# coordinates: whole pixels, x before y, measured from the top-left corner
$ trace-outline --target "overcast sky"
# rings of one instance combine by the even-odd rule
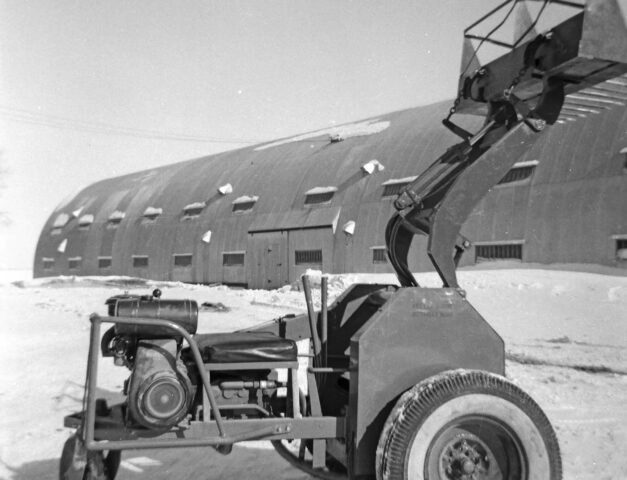
[[[0,0],[0,166],[1,170],[0,211],[7,213],[0,222],[0,268],[31,268],[38,235],[47,217],[65,197],[100,179],[209,154],[255,142],[291,135],[454,97],[459,70],[463,28],[500,2],[492,0],[283,0],[204,0]]]

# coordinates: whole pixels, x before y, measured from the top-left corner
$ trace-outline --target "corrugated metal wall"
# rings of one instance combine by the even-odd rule
[[[384,228],[393,211],[392,198],[383,198],[384,182],[416,175],[458,139],[438,123],[449,107],[449,101],[437,104],[389,114],[364,123],[388,126],[378,133],[365,132],[333,143],[326,134],[264,148],[252,147],[102,181],[88,187],[52,214],[41,233],[34,261],[35,276],[67,274],[89,275],[116,274],[204,283],[223,282],[267,288],[294,280],[309,266],[329,272],[390,272],[389,264],[373,261],[373,247],[384,247]],[[627,108],[618,107],[584,119],[551,127],[521,161],[538,160],[538,165],[530,178],[494,187],[469,218],[462,232],[478,243],[513,242],[523,244],[523,262],[576,262],[616,264],[615,237],[627,233],[627,178],[623,148],[627,147]],[[336,192],[329,204],[305,205],[306,192],[317,187],[335,187]],[[432,268],[424,254],[425,238],[417,238],[409,260],[416,271]],[[251,210],[233,212],[233,200],[243,196],[259,198]],[[360,167],[376,158],[386,169],[368,176]],[[224,253],[243,253],[244,264],[225,265]],[[80,209],[80,215],[93,214],[93,224],[79,228],[78,218],[71,214]],[[65,227],[52,231],[53,222],[61,212],[71,216]],[[205,206],[197,216],[185,216],[184,207],[204,202]],[[482,119],[469,117],[462,120],[469,129],[477,129]],[[356,222],[353,236],[346,235],[341,228],[349,221]],[[318,261],[317,253],[301,252],[321,250],[322,265],[302,263],[303,258]],[[117,226],[108,220],[116,210],[125,214]],[[143,216],[149,207],[161,210],[156,219]],[[217,188],[230,183],[233,192],[222,196]],[[472,250],[463,260],[467,264],[475,261]],[[175,266],[174,256],[184,256],[183,265]],[[210,231],[210,242],[201,240]]]

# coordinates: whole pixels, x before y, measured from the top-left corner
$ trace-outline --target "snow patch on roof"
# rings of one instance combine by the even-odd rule
[[[395,179],[390,179],[382,183],[383,186],[392,185],[403,183],[410,183],[417,179],[419,177],[415,176],[410,176],[412,177],[407,177]]]
[[[183,209],[184,211],[191,210],[196,210],[203,209],[206,207],[206,203],[204,202],[196,202],[186,205]]]
[[[92,214],[84,214],[86,215],[82,215],[79,220],[79,225],[91,225],[94,221],[94,215]]]
[[[370,175],[374,173],[375,171],[379,172],[384,170],[385,168],[378,160],[374,159],[373,159],[361,166],[363,171]]]
[[[233,188],[231,184],[230,183],[226,183],[228,184],[223,185],[218,188],[218,192],[223,195],[225,195],[229,194],[233,192]]]
[[[355,221],[347,221],[349,222],[345,223],[342,229],[347,235],[353,235],[354,233],[356,224]]]
[[[305,195],[312,195],[328,193],[337,192],[339,188],[332,186],[328,186],[330,187],[315,187],[305,192]]]
[[[150,207],[147,207],[143,214],[144,217],[152,217],[162,215],[163,211],[163,209],[149,206]]]
[[[240,204],[244,203],[257,202],[259,198],[258,196],[248,196],[244,195],[246,196],[241,196],[236,199],[231,203],[234,204]]]
[[[58,252],[63,253],[65,252],[67,246],[68,240],[66,239],[68,238],[62,240],[57,249]]]
[[[538,160],[531,160],[527,161],[523,161],[515,163],[512,168],[522,168],[527,167],[536,166],[540,163],[539,162]]]
[[[257,151],[290,143],[318,137],[326,135],[335,141],[342,140],[353,137],[366,136],[382,132],[390,126],[390,121],[381,121],[377,119],[337,126],[328,128],[281,140],[260,146],[254,149]]]
[[[53,224],[53,228],[61,228],[65,226],[68,222],[70,217],[67,213],[60,213],[55,219]]]
[[[116,209],[108,218],[108,220],[112,221],[121,220],[125,217],[125,212],[124,212],[117,210]]]

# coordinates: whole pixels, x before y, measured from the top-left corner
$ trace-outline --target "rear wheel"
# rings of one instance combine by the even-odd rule
[[[63,448],[59,466],[59,476],[60,480],[114,480],[120,464],[121,458],[121,451],[117,450],[110,451],[106,454],[101,451],[87,451],[81,439],[76,435],[72,435],[65,443]]]
[[[421,382],[401,396],[388,418],[382,432],[377,450],[376,471],[378,480],[422,479],[428,480],[561,480],[561,461],[557,439],[548,419],[537,404],[523,391],[502,377],[482,371],[459,370],[444,373]]]

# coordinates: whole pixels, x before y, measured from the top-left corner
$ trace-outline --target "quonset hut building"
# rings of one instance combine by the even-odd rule
[[[392,272],[385,256],[384,229],[393,211],[392,202],[399,190],[459,139],[438,122],[447,112],[451,102],[446,102],[397,112],[356,123],[100,181],[89,186],[54,211],[41,231],[34,262],[34,275],[124,275],[185,282],[238,284],[254,288],[275,288],[294,281],[309,267],[328,272]],[[461,264],[501,259],[538,263],[566,262],[627,265],[627,107],[627,79],[622,78],[596,92],[583,92],[584,101],[570,98],[559,123],[543,131],[543,136],[476,208],[461,232],[474,242]],[[425,253],[426,239],[416,237],[409,264],[416,272],[432,268]],[[466,128],[477,131],[483,119],[469,116],[463,120]]]

